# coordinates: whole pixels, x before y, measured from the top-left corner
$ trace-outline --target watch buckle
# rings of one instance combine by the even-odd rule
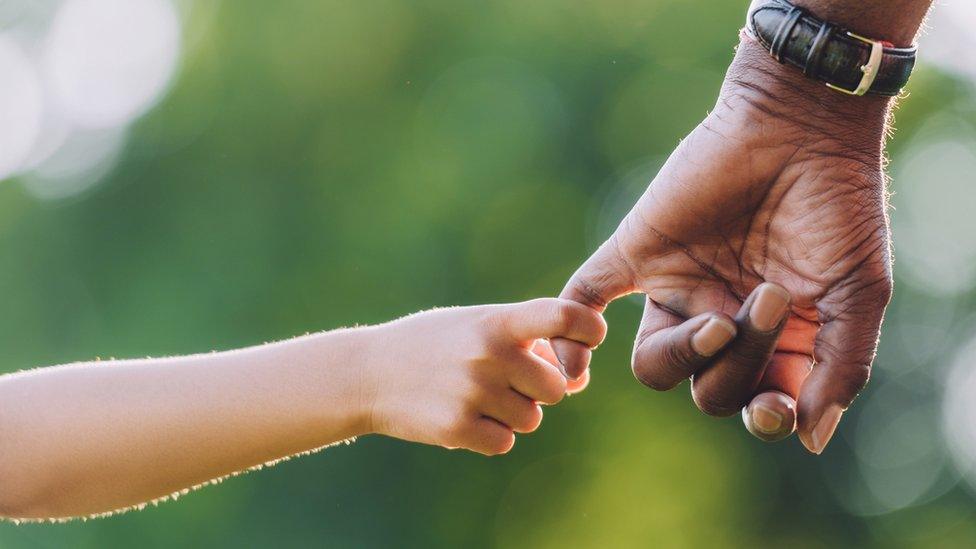
[[[867,44],[871,46],[871,50],[868,62],[860,67],[863,74],[862,78],[859,84],[855,89],[851,90],[829,83],[825,84],[832,89],[853,96],[863,96],[869,91],[875,80],[879,72],[883,56],[884,44],[880,41],[872,40],[848,31],[846,33],[849,37]]]

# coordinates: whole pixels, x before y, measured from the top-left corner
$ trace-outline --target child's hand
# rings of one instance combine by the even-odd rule
[[[368,407],[371,431],[407,440],[455,448],[462,447],[487,455],[504,454],[513,447],[515,432],[528,433],[537,429],[542,419],[540,403],[555,404],[567,393],[567,380],[552,361],[549,346],[536,340],[558,337],[574,340],[592,348],[602,342],[606,332],[606,325],[601,315],[580,304],[552,298],[514,304],[442,309],[417,314],[374,328],[381,343],[366,362],[364,378],[364,398]]]
[[[555,353],[549,341],[545,339],[537,339],[532,349],[533,353],[541,357],[555,367],[561,370],[561,366]],[[582,392],[588,386],[590,379],[590,371],[588,367],[578,379],[567,379],[566,395],[573,395]]]

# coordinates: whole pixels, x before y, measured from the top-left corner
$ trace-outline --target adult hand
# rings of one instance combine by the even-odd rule
[[[637,378],[654,389],[667,390],[691,375],[693,399],[704,413],[719,416],[733,415],[748,405],[743,415],[750,432],[766,440],[785,438],[798,426],[800,439],[811,452],[822,453],[842,414],[867,382],[892,284],[882,147],[890,101],[880,97],[846,97],[775,62],[759,44],[744,38],[729,71],[714,110],[682,142],[613,235],[576,272],[560,295],[602,311],[612,300],[635,291],[647,294],[645,312],[636,339],[632,367]],[[589,364],[589,349],[560,339],[553,346],[569,378],[581,375]]]

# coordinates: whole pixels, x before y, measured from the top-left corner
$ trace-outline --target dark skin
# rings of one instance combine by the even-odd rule
[[[893,100],[877,96],[847,97],[776,61],[752,39],[743,37],[714,109],[684,140],[616,231],[571,278],[561,295],[601,310],[621,295],[637,292],[647,294],[645,312],[635,343],[633,367],[636,378],[655,389],[668,390],[690,375],[695,403],[707,414],[726,417],[742,410],[747,429],[763,440],[780,440],[798,430],[802,443],[818,455],[829,441],[843,413],[867,382],[892,284],[883,149]],[[930,5],[930,0],[799,0],[794,3],[861,34],[904,46],[911,43]],[[590,351],[569,341],[556,341],[553,345],[569,377],[581,375],[589,365]],[[710,319],[732,329],[735,335],[718,349],[703,353],[704,330]]]

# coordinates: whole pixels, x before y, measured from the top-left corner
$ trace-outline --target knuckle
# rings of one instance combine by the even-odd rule
[[[848,370],[848,379],[849,389],[852,396],[856,396],[866,387],[870,380],[872,368],[870,364],[861,364],[853,364]]]
[[[632,370],[635,377],[642,384],[656,391],[664,392],[672,389],[677,385],[677,381],[662,378],[652,367],[645,363],[634,361],[632,363]]]
[[[692,389],[692,396],[697,408],[703,413],[709,416],[716,417],[728,417],[737,414],[744,406],[740,403],[736,403],[733,399],[725,398],[712,394],[708,391],[701,390],[693,384]]]
[[[473,413],[477,411],[480,400],[479,396],[473,393],[466,393],[461,398],[457,408],[456,415],[461,416],[465,416]]]
[[[717,403],[713,401],[705,400],[696,400],[696,405],[701,412],[709,416],[716,417],[729,417],[738,413],[741,408],[733,407],[723,403]]]
[[[563,301],[556,304],[553,314],[553,322],[556,329],[561,332],[568,332],[573,328],[577,315],[575,309],[571,303]]]
[[[608,334],[608,326],[606,321],[602,314],[592,310],[588,310],[588,314],[592,316],[593,322],[593,332],[594,340],[597,345],[602,344]]]
[[[561,401],[564,397],[566,393],[568,383],[565,377],[557,373],[548,374],[546,379],[542,385],[540,392],[541,401],[547,404],[555,404]]]
[[[494,370],[497,363],[504,350],[502,344],[495,339],[483,333],[482,336],[474,340],[471,344],[470,348],[467,352],[467,358],[465,365],[469,375],[476,380],[480,380]]]
[[[866,305],[875,309],[882,309],[888,305],[893,294],[894,285],[893,276],[889,264],[877,262],[866,266],[856,279],[851,281],[851,293],[860,297]]]
[[[495,310],[489,310],[484,313],[480,320],[482,328],[479,332],[479,341],[483,349],[489,349],[493,347],[496,340],[511,332],[509,323],[504,314],[500,314]]]
[[[572,313],[574,322],[569,328],[574,329],[579,332],[581,337],[588,346],[595,347],[601,344],[605,339],[607,332],[607,324],[602,314],[590,308],[580,305],[574,305]]]
[[[632,370],[636,378],[645,385],[657,391],[668,391],[677,386],[680,382],[693,374],[699,359],[690,346],[677,341],[670,337],[659,346],[655,344],[654,339],[647,337],[635,350],[632,357]]]
[[[534,405],[526,414],[522,427],[525,432],[533,432],[539,428],[543,419],[543,411],[538,405]]]
[[[462,446],[467,430],[467,424],[466,420],[457,420],[457,419],[441,426],[438,430],[438,437],[445,445],[457,447]]]
[[[464,391],[461,397],[459,405],[458,414],[464,416],[476,413],[484,402],[488,400],[489,396],[484,388],[474,383],[472,387]]]
[[[878,306],[885,307],[889,304],[893,295],[894,283],[890,274],[886,274],[883,278],[879,279],[874,285],[877,294],[876,298]]]
[[[893,294],[894,282],[890,263],[883,261],[876,261],[867,264],[846,282],[845,291],[841,294],[848,299],[855,298],[856,304],[848,306],[853,314],[856,310],[861,314],[869,313],[874,316],[885,308],[889,304]]]
[[[493,456],[507,454],[513,447],[515,443],[515,436],[514,432],[508,431],[504,433],[490,437],[486,445],[486,455]]]
[[[745,331],[742,336],[741,344],[735,345],[729,348],[726,355],[730,367],[736,373],[753,372],[760,372],[769,361],[774,353],[778,334],[758,334]]]
[[[519,414],[510,427],[515,431],[521,433],[530,433],[536,431],[539,427],[543,419],[542,411],[537,410],[529,410]]]
[[[565,398],[568,389],[565,384],[561,389],[553,389],[550,393],[543,395],[544,399],[539,402],[549,405],[554,405],[559,403]]]
[[[636,355],[637,350],[642,348],[646,345],[653,341],[654,336],[658,333],[659,328],[646,326],[642,323],[635,337],[634,352]]]
[[[590,273],[591,280],[585,280],[581,277],[575,276],[570,284],[574,298],[585,305],[596,308],[604,308],[608,306],[609,301],[604,295],[602,288],[610,284],[614,277],[608,268],[602,267]]]
[[[676,367],[689,376],[692,372],[693,368],[697,361],[698,356],[688,343],[677,341],[673,336],[667,338],[661,352],[663,365]]]

